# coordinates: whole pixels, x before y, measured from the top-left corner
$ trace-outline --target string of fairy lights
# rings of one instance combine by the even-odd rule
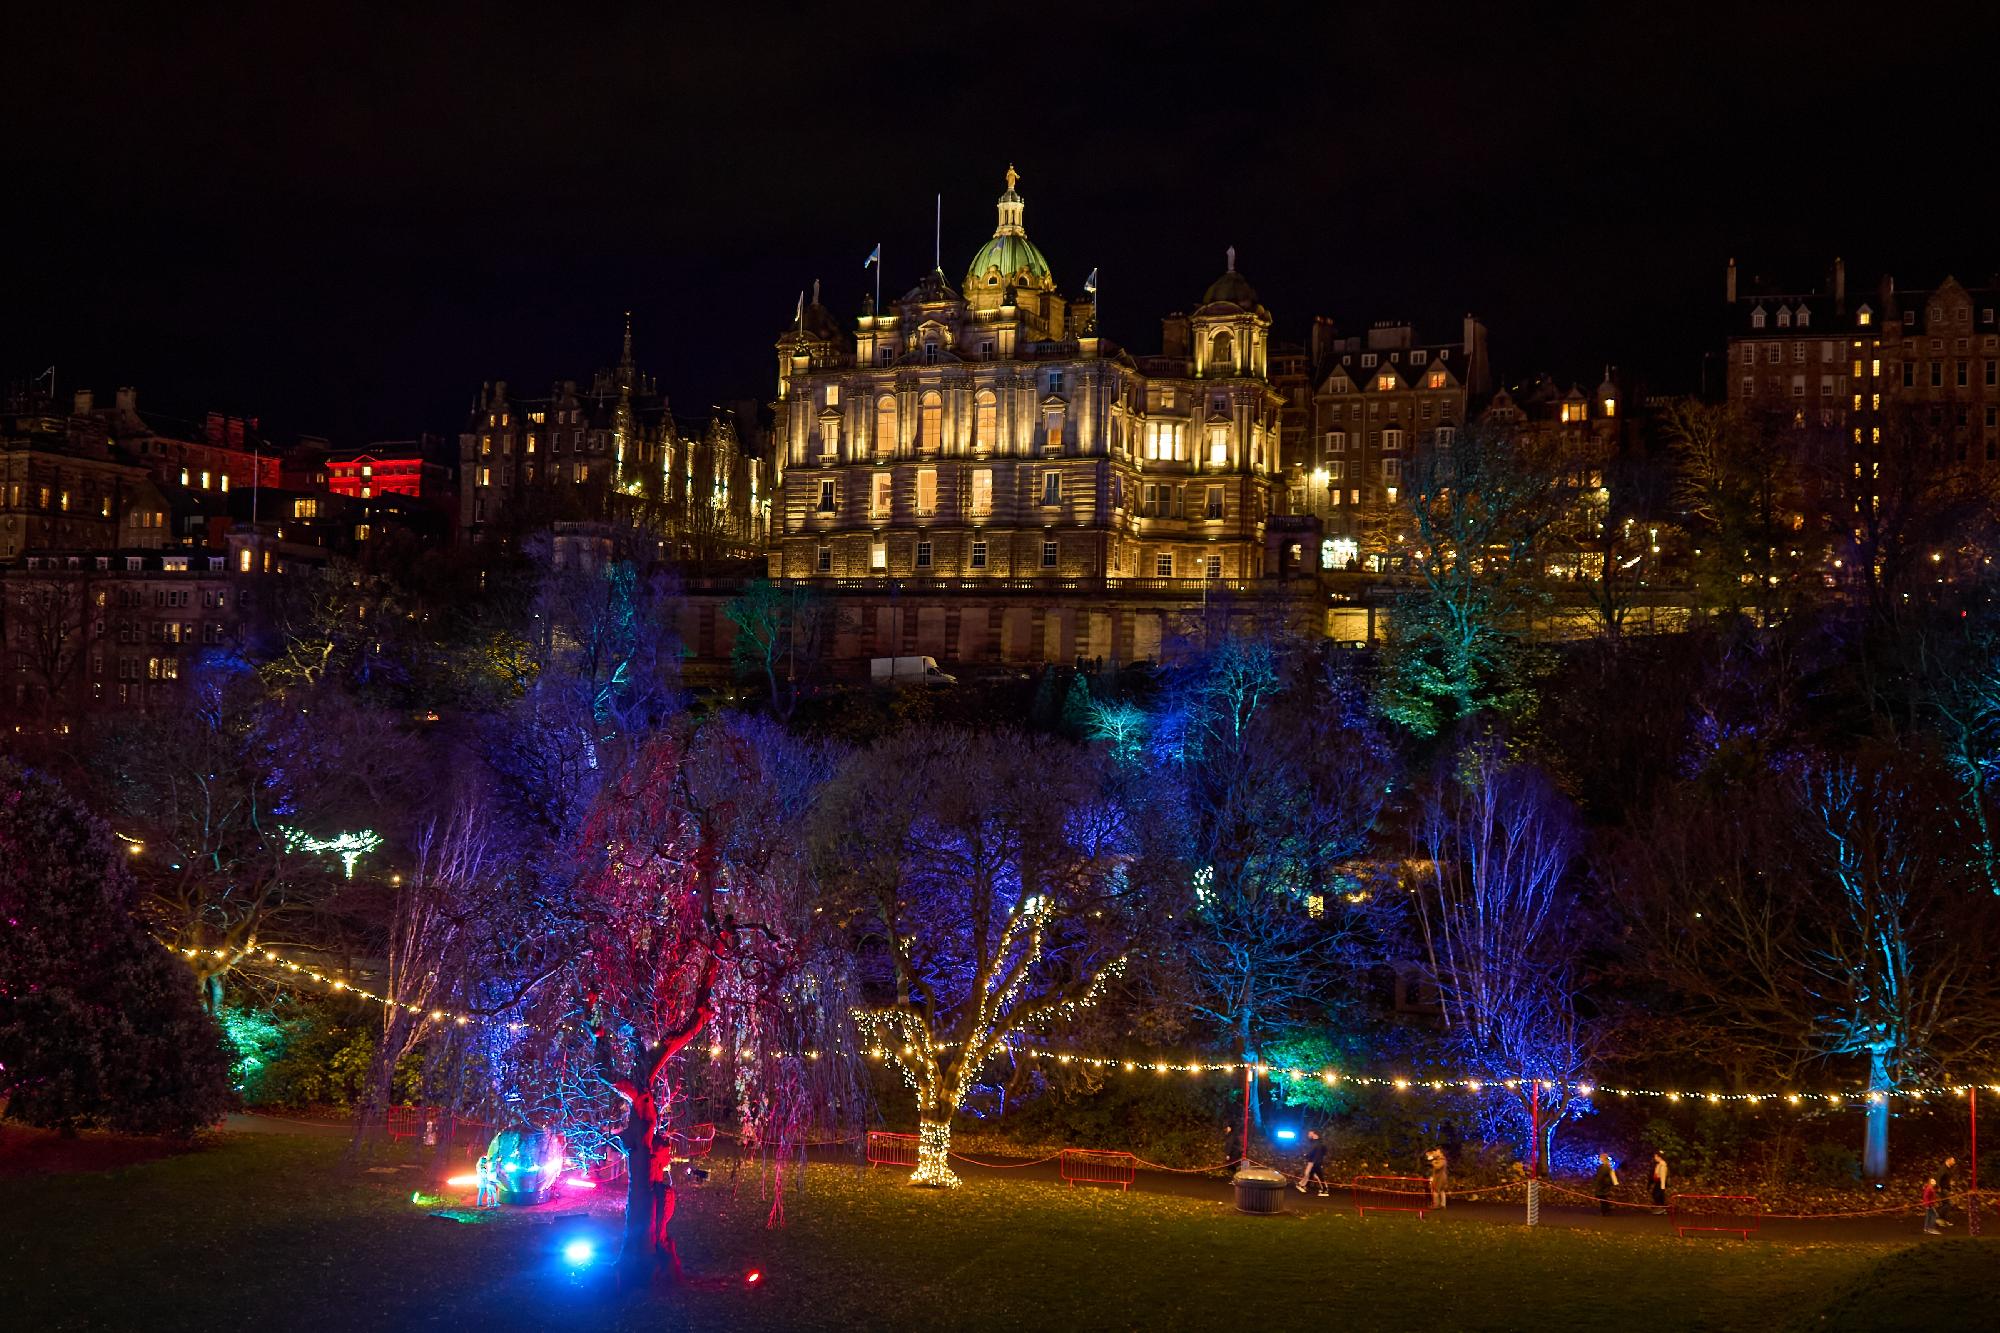
[[[1181,1061],[1139,1056],[1107,1056],[1002,1042],[999,1046],[1017,1056],[1124,1073],[1239,1077],[1247,1073],[1296,1083],[1316,1080],[1328,1088],[1343,1086],[1411,1091],[1517,1094],[1532,1081],[1523,1079],[1419,1078],[1394,1074],[1366,1074],[1330,1068],[1310,1069],[1260,1062],[1226,1061]],[[1533,1080],[1541,1092],[1557,1094],[1567,1090],[1582,1098],[1650,1099],[1676,1105],[1755,1109],[1774,1107],[1843,1109],[1900,1100],[1915,1104],[1933,1100],[1967,1097],[1976,1090],[2000,1095],[2000,1082],[1931,1084],[1883,1090],[1820,1092],[1793,1090],[1727,1092],[1625,1087],[1586,1082]],[[277,980],[322,985],[329,994],[348,996],[459,1026],[496,1021],[486,1017],[452,1009],[422,1006],[382,995],[282,955],[252,940],[239,949],[181,947],[161,939],[162,946],[190,961],[206,957],[237,964],[269,965],[279,973]],[[907,1077],[910,1071],[904,1060],[919,1054],[916,1044],[906,1043],[900,1050],[877,1042],[861,1052],[876,1062],[895,1059]],[[710,1058],[721,1058],[723,1047],[710,1045]],[[1094,994],[1071,1003],[1085,1006],[1096,1000]],[[822,1051],[806,1051],[807,1059],[820,1060]],[[933,1052],[957,1043],[931,1043]],[[520,1031],[522,1024],[510,1021],[508,1028]]]

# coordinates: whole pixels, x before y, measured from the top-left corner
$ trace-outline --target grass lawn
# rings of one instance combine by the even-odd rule
[[[621,1294],[610,1288],[610,1265],[573,1274],[556,1254],[564,1238],[593,1225],[612,1249],[616,1215],[556,1223],[515,1214],[470,1226],[438,1219],[410,1202],[413,1172],[343,1175],[339,1140],[230,1135],[201,1151],[102,1173],[27,1176],[0,1189],[0,1326],[25,1329],[306,1329],[783,1328],[882,1329],[1205,1328],[1516,1329],[1556,1321],[1632,1333],[1644,1329],[1864,1329],[1990,1327],[2000,1295],[2000,1245],[1989,1241],[1791,1246],[1379,1218],[1361,1224],[1344,1212],[1252,1219],[1203,1200],[982,1181],[949,1195],[909,1189],[894,1175],[815,1165],[787,1196],[789,1226],[769,1232],[754,1184],[732,1191],[722,1165],[710,1186],[683,1192],[677,1227],[690,1281],[679,1289]],[[755,1287],[742,1280],[753,1266],[766,1275]]]

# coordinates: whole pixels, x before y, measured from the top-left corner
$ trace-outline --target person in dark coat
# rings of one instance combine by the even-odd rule
[[[1601,1214],[1607,1216],[1611,1213],[1611,1192],[1618,1184],[1617,1174],[1608,1153],[1600,1153],[1597,1170],[1594,1179],[1594,1192],[1599,1204]]]
[[[1318,1195],[1326,1198],[1330,1192],[1324,1173],[1326,1149],[1319,1133],[1315,1130],[1308,1131],[1309,1147],[1306,1158],[1306,1165],[1297,1185],[1300,1192],[1305,1194],[1309,1183],[1316,1183]]]
[[[1937,1224],[1941,1227],[1949,1227],[1954,1224],[1948,1220],[1955,1179],[1956,1155],[1948,1155],[1936,1175],[1938,1201],[1937,1208]]]

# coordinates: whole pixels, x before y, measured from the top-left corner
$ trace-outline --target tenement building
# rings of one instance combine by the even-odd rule
[[[636,370],[629,316],[618,366],[598,371],[586,387],[573,380],[558,381],[546,395],[517,396],[505,380],[482,385],[459,441],[459,526],[474,538],[540,530],[555,522],[618,520],[659,532],[663,549],[671,542],[675,555],[703,558],[761,549],[768,527],[768,503],[760,461],[744,448],[732,416],[719,410],[702,423],[676,420],[654,378]]]
[[[1093,287],[1067,297],[1024,227],[1024,200],[1009,168],[992,237],[977,249],[956,287],[939,268],[880,310],[867,300],[851,329],[843,329],[815,298],[777,342],[776,449],[779,519],[771,564],[776,576],[837,581],[934,581],[971,589],[1021,581],[1112,587],[1169,580],[1193,590],[1205,581],[1259,579],[1279,562],[1266,537],[1281,488],[1279,397],[1269,376],[1271,318],[1233,256],[1191,312],[1165,318],[1161,353],[1138,356],[1108,340],[1097,326]]]
[[[1865,452],[1885,445],[1884,431],[1917,431],[1941,451],[1940,461],[1985,465],[2000,462],[2000,284],[1970,289],[1949,276],[1932,289],[1901,289],[1886,275],[1871,294],[1849,295],[1843,263],[1836,259],[1825,287],[1804,290],[1776,288],[1753,279],[1741,282],[1733,259],[1727,269],[1727,396],[1732,405],[1771,424],[1830,433]]]
[[[1295,510],[1320,516],[1343,566],[1381,525],[1380,517],[1398,505],[1404,466],[1415,450],[1433,440],[1446,440],[1468,420],[1493,389],[1486,330],[1480,321],[1467,315],[1456,340],[1420,341],[1410,323],[1378,322],[1361,335],[1341,335],[1330,319],[1315,322],[1311,352],[1316,378],[1310,406],[1309,454],[1287,473]]]

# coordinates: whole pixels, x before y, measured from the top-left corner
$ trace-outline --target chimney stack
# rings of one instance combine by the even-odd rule
[[[132,386],[121,386],[116,390],[115,399],[116,408],[121,412],[128,413],[136,412],[136,388]]]
[[[1833,270],[1833,290],[1836,314],[1845,314],[1845,278],[1844,259],[1836,257]]]
[[[94,409],[94,391],[85,387],[75,390],[73,404],[73,410],[75,415],[83,415],[91,413]]]
[[[1732,256],[1728,262],[1726,278],[1726,301],[1733,304],[1737,299],[1737,277],[1736,262]]]

